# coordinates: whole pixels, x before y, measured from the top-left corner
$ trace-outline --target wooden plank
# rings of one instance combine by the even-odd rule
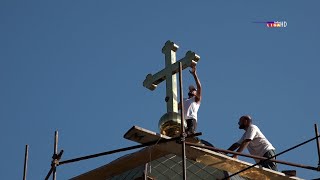
[[[162,139],[170,139],[170,137],[163,135],[160,134],[146,129],[142,128],[138,126],[134,126],[126,132],[124,136],[124,138],[129,140],[137,142],[143,144],[149,142],[156,141]]]
[[[252,164],[247,162],[232,158],[231,157],[202,148],[186,146],[186,155],[188,159],[211,166],[215,168],[223,170],[232,173],[234,173],[252,165]],[[256,166],[240,174],[240,176],[246,177],[252,179],[262,179],[260,180],[268,179],[291,180],[295,179],[296,180],[301,180],[297,177],[287,176],[283,173],[265,168],[260,167]],[[126,133],[125,138],[139,143],[144,143],[156,140],[160,138],[170,138],[137,126],[135,126]],[[168,153],[172,153],[181,156],[181,145],[174,142],[168,142],[157,145],[157,148],[163,151],[167,151]]]
[[[157,141],[161,139],[171,139],[171,137],[154,132],[143,128],[138,126],[134,126],[126,132],[124,136],[124,138],[135,142],[143,144],[149,142]],[[194,143],[198,143],[200,141],[192,137],[190,138],[186,138],[186,141]]]

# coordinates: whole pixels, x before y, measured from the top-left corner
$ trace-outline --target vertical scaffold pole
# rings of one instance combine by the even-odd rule
[[[55,131],[54,142],[54,156],[57,157],[58,147],[58,131]],[[52,179],[55,180],[56,180],[56,165],[54,165],[53,172],[53,174]]]
[[[186,180],[186,159],[185,144],[185,140],[186,136],[184,126],[184,109],[183,96],[183,92],[182,75],[182,64],[180,61],[179,66],[179,82],[180,96],[181,110],[180,108],[181,120],[181,137],[182,151],[182,155],[183,173],[183,180]]]
[[[315,132],[315,133],[317,137],[316,141],[317,145],[318,157],[318,165],[320,168],[320,148],[319,137],[317,136],[319,136],[317,124],[314,124]]]
[[[24,165],[23,180],[26,180],[27,170],[28,156],[28,150],[29,146],[27,145],[25,146],[25,150]]]

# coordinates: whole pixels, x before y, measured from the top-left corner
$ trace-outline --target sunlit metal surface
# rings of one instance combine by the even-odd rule
[[[180,135],[180,131],[181,117],[179,113],[174,112],[170,112],[165,114],[160,118],[159,124],[158,122],[160,133],[167,136],[174,137]],[[184,123],[185,128],[186,127],[186,123]]]

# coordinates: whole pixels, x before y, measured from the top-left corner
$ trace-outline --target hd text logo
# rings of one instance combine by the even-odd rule
[[[285,21],[270,21],[266,22],[253,22],[255,23],[259,23],[264,24],[267,26],[265,27],[272,28],[283,28],[287,27],[287,22]]]
[[[267,27],[272,28],[279,28],[283,27],[283,28],[287,27],[287,22],[285,21],[277,21],[273,22],[267,22]]]

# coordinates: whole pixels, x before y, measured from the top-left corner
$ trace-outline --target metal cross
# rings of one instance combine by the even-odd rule
[[[143,86],[153,91],[154,90],[156,89],[157,85],[161,83],[162,81],[166,80],[166,94],[167,108],[167,112],[178,112],[177,91],[177,82],[176,73],[179,72],[179,62],[182,62],[182,69],[189,67],[194,64],[194,65],[200,60],[200,56],[191,51],[187,52],[184,58],[183,58],[178,61],[176,61],[176,51],[178,50],[179,46],[174,43],[170,41],[167,41],[162,49],[162,52],[165,56],[165,68],[153,75],[149,73],[143,83]]]

